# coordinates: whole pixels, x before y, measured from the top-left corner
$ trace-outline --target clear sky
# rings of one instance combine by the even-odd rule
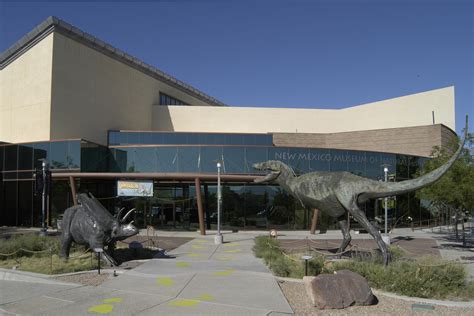
[[[474,70],[474,1],[466,0],[287,0],[228,1],[224,0],[128,1],[25,2],[21,0],[11,1],[0,0],[0,51],[4,50],[50,15],[54,15],[138,58],[163,70],[230,105],[243,106],[299,107],[312,108],[340,108],[454,85],[456,90],[456,124],[458,133],[464,127],[464,114],[470,114],[470,131],[474,130],[473,74]]]

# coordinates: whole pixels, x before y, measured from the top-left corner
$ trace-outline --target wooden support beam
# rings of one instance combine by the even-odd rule
[[[311,223],[310,234],[315,234],[315,230],[316,230],[318,216],[319,210],[315,208],[313,211],[313,214]]]
[[[202,235],[206,235],[205,225],[204,220],[204,212],[202,204],[201,188],[201,184],[200,179],[199,177],[195,178],[195,188],[197,200],[198,214],[199,222],[200,234]]]
[[[73,203],[76,207],[77,203],[77,192],[76,187],[75,180],[73,176],[70,176],[69,179],[70,186],[71,190],[71,192]]]

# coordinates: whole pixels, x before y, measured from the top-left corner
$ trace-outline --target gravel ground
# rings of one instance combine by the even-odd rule
[[[127,248],[130,243],[134,241],[143,243],[145,247],[156,246],[166,249],[166,251],[170,251],[193,239],[194,238],[174,237],[160,237],[152,236],[154,237],[140,236],[133,236],[117,244],[119,246]],[[93,286],[97,286],[109,278],[109,274],[103,272],[98,276],[97,271],[89,272],[54,277],[53,279],[65,282],[75,283]],[[145,261],[125,261],[119,266],[114,268],[103,266],[104,269],[113,269],[118,271],[125,270],[130,270],[140,265]],[[130,259],[131,258],[117,258],[121,261]]]
[[[412,310],[412,305],[416,302],[412,302],[385,296],[381,294],[377,295],[379,301],[377,305],[369,306],[352,306],[345,309],[337,310],[320,310],[312,306],[309,298],[306,293],[303,282],[278,281],[284,294],[296,315],[398,315],[459,315],[474,315],[474,310],[467,308],[451,307],[436,305],[434,310]]]
[[[97,286],[109,278],[109,274],[107,273],[101,273],[100,275],[95,272],[84,272],[86,273],[81,273],[77,274],[61,276],[54,277],[54,279],[60,281],[64,282],[77,283],[85,285],[93,286]]]

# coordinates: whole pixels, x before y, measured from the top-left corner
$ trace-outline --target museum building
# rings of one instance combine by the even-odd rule
[[[341,109],[260,108],[230,106],[89,34],[55,17],[50,17],[0,55],[0,225],[15,226],[40,226],[41,197],[35,194],[34,172],[44,158],[50,163],[53,179],[47,214],[48,225],[53,226],[67,207],[74,205],[76,192],[92,192],[112,213],[123,207],[136,208],[135,221],[141,228],[150,225],[162,229],[211,229],[216,221],[217,162],[221,163],[221,178],[223,186],[223,226],[229,229],[308,229],[313,211],[306,209],[276,185],[257,185],[252,182],[259,174],[251,164],[268,160],[280,160],[291,166],[297,174],[315,171],[346,171],[377,180],[384,179],[384,166],[389,169],[390,181],[400,181],[415,177],[434,146],[445,147],[455,135],[454,86]],[[405,214],[418,221],[431,216],[412,192],[390,201],[390,217],[393,221]],[[118,189],[120,181],[151,184],[151,193],[147,196],[121,195]],[[373,219],[383,212],[377,200],[365,203],[366,216]],[[331,223],[322,218],[320,223],[330,227]]]

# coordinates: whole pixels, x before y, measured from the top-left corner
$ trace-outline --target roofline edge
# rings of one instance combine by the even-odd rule
[[[0,54],[0,70],[2,70],[11,63],[51,33],[55,31],[74,40],[136,69],[152,77],[207,103],[217,106],[226,106],[226,104],[180,80],[144,62],[105,42],[54,16],[50,16],[28,33]]]

